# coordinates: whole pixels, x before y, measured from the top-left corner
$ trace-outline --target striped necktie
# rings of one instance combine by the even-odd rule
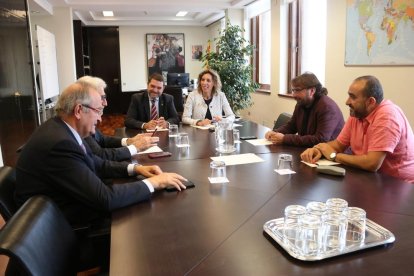
[[[158,118],[158,113],[157,111],[155,99],[151,99],[151,120],[157,120]]]

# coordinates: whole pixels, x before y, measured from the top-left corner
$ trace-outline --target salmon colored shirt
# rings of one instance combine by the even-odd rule
[[[353,155],[363,155],[373,151],[379,151],[388,152],[379,170],[380,172],[414,183],[414,136],[410,124],[401,109],[389,100],[383,100],[381,104],[374,109],[365,119],[358,119],[354,117],[349,118],[337,139],[342,144],[351,147]]]

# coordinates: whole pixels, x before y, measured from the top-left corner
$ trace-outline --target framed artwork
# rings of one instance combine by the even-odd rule
[[[184,34],[182,33],[153,33],[151,34],[146,34],[147,52],[147,62],[148,76],[154,73],[159,73],[165,76],[169,73],[184,73],[185,69]]]
[[[202,45],[193,45],[192,48],[192,59],[195,60],[200,60],[202,56]]]

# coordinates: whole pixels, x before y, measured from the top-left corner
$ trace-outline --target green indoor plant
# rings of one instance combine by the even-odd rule
[[[222,90],[225,94],[234,112],[236,112],[252,105],[252,102],[250,93],[256,90],[260,86],[252,80],[252,68],[248,61],[252,55],[253,51],[253,46],[248,44],[242,36],[243,30],[237,25],[232,25],[227,19],[226,28],[220,31],[218,38],[215,38],[216,46],[216,52],[211,51],[208,46],[206,53],[202,57],[205,67],[210,68],[217,71],[220,76],[222,84]]]

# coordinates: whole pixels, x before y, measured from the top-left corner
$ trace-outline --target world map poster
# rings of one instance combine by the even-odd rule
[[[346,46],[345,57],[345,65],[414,65],[414,0],[347,0]]]

